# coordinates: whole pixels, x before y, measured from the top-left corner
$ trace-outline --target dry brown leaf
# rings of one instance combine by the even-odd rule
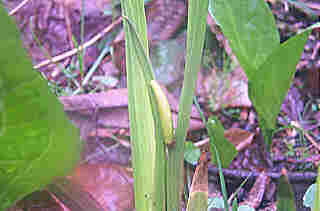
[[[119,165],[111,164],[83,164],[78,167],[75,171],[70,178],[72,182],[79,184],[83,187],[84,190],[91,194],[96,201],[100,203],[102,207],[106,210],[111,210],[126,211],[134,209],[134,201],[133,182],[133,178],[131,173],[125,168]]]
[[[248,195],[248,196],[244,202],[240,203],[240,205],[247,205],[255,209],[260,206],[261,203],[267,186],[270,182],[270,178],[266,173],[264,170],[256,179],[256,180]]]
[[[64,106],[65,112],[66,110],[72,120],[80,130],[82,138],[86,139],[90,133],[94,132],[98,126],[108,128],[123,128],[128,129],[129,127],[128,102],[127,89],[113,89],[103,93],[81,95],[65,97],[60,97],[60,100]],[[193,105],[190,120],[189,131],[198,130],[204,127],[199,114],[195,107]],[[167,96],[170,105],[173,113],[173,119],[174,125],[176,128],[177,123],[179,104],[176,98],[163,87],[162,87]]]
[[[206,157],[206,152],[202,152],[199,163],[194,174],[192,182],[191,192],[195,191],[199,191],[208,193],[208,161]]]
[[[227,130],[226,130],[224,134],[225,138],[235,145],[237,150],[240,151],[248,147],[252,142],[253,138],[255,134],[245,130],[238,128],[231,128]]]
[[[191,188],[188,201],[187,210],[191,209],[192,211],[192,207],[195,206],[196,201],[200,199],[202,201],[206,201],[207,204],[208,202],[208,164],[209,162],[207,158],[206,153],[204,150],[201,155],[199,163],[193,176]]]

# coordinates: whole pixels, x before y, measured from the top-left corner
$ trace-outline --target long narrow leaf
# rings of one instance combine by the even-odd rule
[[[157,128],[160,126],[155,124],[155,120],[159,120],[157,116],[153,115],[155,111],[155,106],[151,99],[150,90],[150,80],[154,79],[152,68],[149,59],[146,31],[146,23],[143,0],[136,0],[128,1],[122,0],[121,2],[124,19],[124,24],[126,44],[126,61],[128,88],[129,108],[131,139],[132,145],[134,176],[135,204],[137,210],[145,211],[156,210],[164,210],[165,195],[164,188],[165,163],[163,145],[160,141]]]
[[[142,68],[140,71],[142,71],[147,82],[149,82],[154,79],[154,73],[152,67],[151,62],[147,53],[148,51],[145,50],[143,44],[142,40],[140,39],[136,29],[133,24],[128,17],[124,16],[124,21],[128,23],[128,30],[132,40],[136,44],[132,46],[132,49],[136,56],[139,64]]]
[[[213,145],[213,150],[216,157],[218,167],[219,171],[220,184],[223,197],[224,204],[225,210],[229,210],[228,199],[227,190],[225,181],[222,169],[222,167],[219,153],[215,145]]]

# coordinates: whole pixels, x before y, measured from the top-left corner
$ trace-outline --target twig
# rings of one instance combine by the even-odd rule
[[[107,27],[101,32],[95,36],[90,40],[77,48],[71,50],[59,55],[52,58],[53,59],[48,59],[34,66],[35,69],[39,69],[39,68],[43,67],[52,63],[55,63],[76,54],[77,52],[82,50],[90,46],[96,42],[100,39],[107,33],[111,31],[114,27],[121,23],[122,19],[122,17],[119,17],[118,19]]]
[[[311,137],[313,136],[311,136],[307,133],[303,134],[305,135],[307,139],[311,142],[311,144],[315,147],[320,151],[320,145]]]
[[[292,126],[297,128],[298,129],[303,131],[303,135],[305,135],[307,139],[311,142],[311,144],[315,147],[320,151],[320,146],[308,133],[308,131],[304,131],[304,130],[300,125],[298,122],[292,121],[290,123]]]
[[[23,1],[16,7],[9,12],[10,17],[11,16],[14,15],[17,11],[30,1],[31,0],[25,0]]]
[[[200,141],[199,141],[193,144],[195,145],[193,146],[200,147],[204,145],[209,143],[210,139],[208,138],[205,139]]]
[[[259,176],[262,172],[256,172],[239,169],[223,169],[223,175],[228,178],[230,179],[237,178],[235,179],[240,179],[240,178],[244,179],[250,176],[248,180],[252,181],[254,179]],[[317,172],[313,172],[309,171],[307,172],[289,172],[288,175],[290,182],[295,183],[303,182],[304,181],[308,181],[312,182],[316,180],[317,174]],[[277,172],[267,171],[266,174],[272,179],[279,179],[281,175],[281,172]],[[213,165],[209,165],[208,169],[209,173],[217,175],[218,173],[219,175],[219,169],[216,167],[211,166]]]

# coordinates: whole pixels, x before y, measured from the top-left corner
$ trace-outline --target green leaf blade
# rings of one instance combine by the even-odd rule
[[[273,16],[266,2],[262,0],[227,0],[229,1],[221,0],[211,0],[211,12],[220,25],[224,34],[228,38],[231,47],[238,59],[240,64],[245,71],[248,78],[250,79],[252,75],[256,70],[265,60],[273,50],[280,43],[280,39]]]
[[[190,116],[198,71],[199,71],[201,62],[205,36],[206,26],[206,22],[208,7],[208,0],[190,0],[188,4],[188,14],[187,37],[187,46],[186,65],[185,65],[183,86],[179,104],[178,124],[176,130],[176,147],[169,148],[169,158],[167,168],[167,176],[166,180],[167,190],[167,198],[170,199],[166,210],[180,210],[180,196],[178,191],[181,186],[182,170],[182,163],[184,151],[184,144],[189,124]]]
[[[14,23],[2,6],[0,6],[0,23],[2,27],[6,28],[5,32],[0,34],[1,49],[4,53],[0,54],[0,78],[1,82],[0,87],[1,120],[0,145],[0,210],[4,210],[26,195],[34,191],[43,187],[52,181],[53,177],[64,176],[76,163],[80,158],[80,152],[81,144],[78,131],[67,118],[63,111],[63,107],[54,95],[50,92],[46,82],[41,79],[39,74],[32,68],[32,64],[25,51],[22,47],[20,36],[16,28]]]
[[[281,175],[277,190],[277,210],[280,211],[296,211],[295,199],[291,184],[289,182],[287,176],[283,175]]]
[[[159,131],[161,126],[156,124],[159,119],[158,113],[155,115],[156,108],[155,99],[151,92],[150,81],[154,79],[154,75],[149,57],[149,52],[146,31],[146,20],[144,12],[144,5],[142,0],[138,0],[126,1],[122,0],[121,2],[124,25],[126,45],[126,60],[128,88],[129,112],[134,174],[135,205],[137,210],[163,210],[165,205],[165,164],[164,145],[159,136]]]
[[[252,80],[249,83],[249,96],[259,116],[259,124],[268,146],[270,145],[272,131],[274,130],[278,114],[279,114],[282,103],[286,96],[296,71],[296,66],[299,61],[307,39],[312,29],[311,28],[293,37],[284,43],[278,46],[260,67],[256,73],[252,76]]]
[[[218,165],[217,160],[215,156],[214,155],[214,145],[213,147],[214,144],[221,158],[222,158],[221,163],[221,164],[223,168],[227,168],[230,164],[237,154],[238,152],[233,144],[224,137],[224,130],[223,126],[219,120],[215,117],[213,116],[208,119],[207,126],[208,133],[210,137],[210,147],[212,154],[211,158],[214,165]]]

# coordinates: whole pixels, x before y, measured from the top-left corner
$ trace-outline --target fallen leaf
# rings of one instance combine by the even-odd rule
[[[240,151],[248,147],[252,142],[253,138],[255,134],[245,130],[238,128],[231,128],[227,130],[224,133],[225,138],[227,139],[236,146],[237,151]]]
[[[192,184],[190,192],[187,206],[187,210],[203,210],[201,204],[205,203],[206,207],[208,203],[208,165],[209,161],[208,161],[206,156],[206,152],[202,152],[202,154],[200,158],[199,164],[197,167],[193,177]]]
[[[106,210],[111,210],[126,211],[134,209],[134,201],[133,180],[132,173],[128,171],[125,167],[119,165],[113,164],[83,164],[78,167],[71,176],[70,178],[72,182],[79,184],[83,187],[84,190],[91,194],[96,201],[100,203],[102,207]]]
[[[247,197],[245,201],[239,204],[242,205],[247,205],[255,209],[260,206],[261,203],[267,186],[270,182],[270,178],[266,173],[264,170],[262,173],[260,173],[256,180]]]

